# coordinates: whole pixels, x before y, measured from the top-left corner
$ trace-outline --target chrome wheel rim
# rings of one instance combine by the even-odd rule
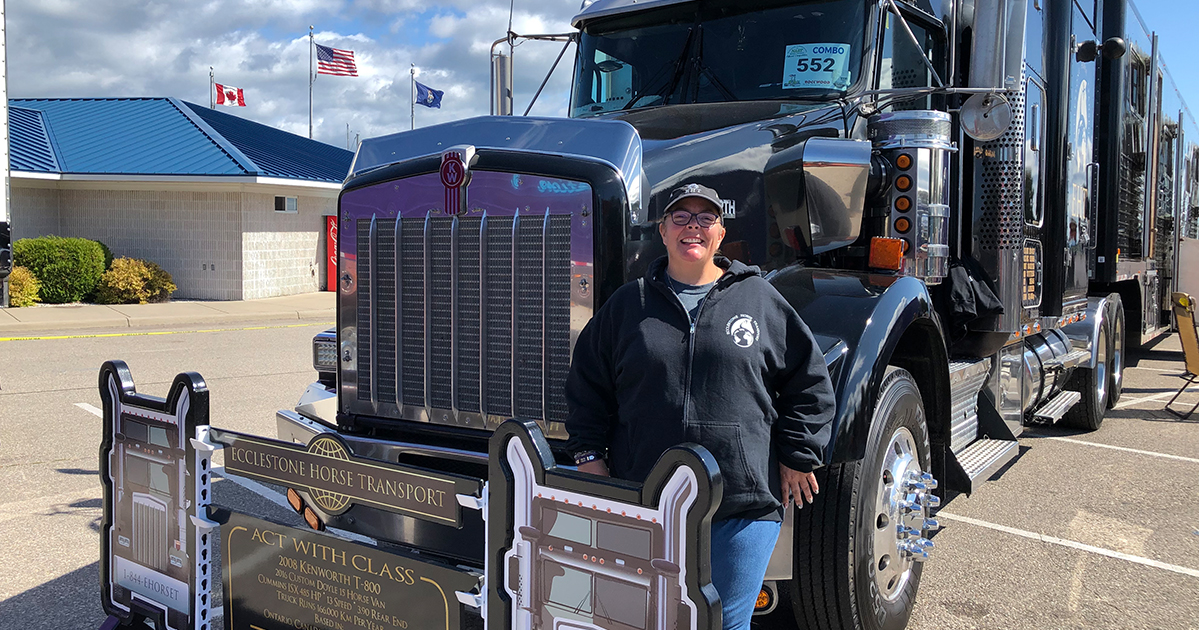
[[[917,480],[922,474],[914,437],[907,427],[899,427],[892,435],[883,456],[877,479],[878,497],[873,526],[874,537],[873,573],[878,592],[885,600],[892,601],[898,597],[912,576],[914,560],[914,545],[921,546],[917,539],[924,540],[922,531],[926,517],[926,510],[919,494],[922,490],[913,486],[922,484]],[[921,548],[918,553],[928,554]]]
[[[1096,383],[1096,399],[1102,409],[1107,404],[1108,379],[1108,358],[1107,335],[1102,325],[1096,341],[1096,365],[1095,369]]]
[[[1111,359],[1111,377],[1114,390],[1118,390],[1121,388],[1123,373],[1123,344],[1122,317],[1114,317],[1113,334],[1113,343]]]

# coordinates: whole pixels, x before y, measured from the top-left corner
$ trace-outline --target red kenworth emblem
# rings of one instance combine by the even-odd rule
[[[466,171],[462,158],[457,150],[452,150],[444,153],[440,170],[440,179],[445,188],[445,214],[450,215],[456,215],[462,212],[461,190],[466,178]]]

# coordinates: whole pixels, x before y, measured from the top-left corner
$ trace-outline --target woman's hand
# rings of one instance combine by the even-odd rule
[[[600,476],[609,477],[610,475],[608,468],[604,460],[600,459],[596,459],[578,466],[578,471]]]
[[[783,502],[785,508],[789,506],[792,499],[795,499],[798,508],[802,508],[804,502],[801,497],[810,504],[813,502],[813,496],[819,493],[819,489],[815,474],[811,472],[806,473],[794,470],[780,463],[779,467]]]

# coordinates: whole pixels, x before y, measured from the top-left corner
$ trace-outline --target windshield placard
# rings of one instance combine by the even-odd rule
[[[786,46],[782,80],[783,89],[818,88],[845,90],[851,82],[849,69],[850,45],[841,43],[811,43]]]

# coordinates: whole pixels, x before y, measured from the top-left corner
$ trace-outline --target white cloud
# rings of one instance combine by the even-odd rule
[[[203,105],[208,103],[208,69],[213,65],[218,81],[244,88],[248,107],[223,111],[306,136],[308,131],[308,25],[315,25],[318,43],[354,50],[360,77],[352,78],[319,75],[314,84],[314,136],[320,140],[344,147],[347,126],[367,138],[409,128],[410,63],[421,68],[422,82],[445,92],[442,109],[415,108],[419,127],[489,113],[489,48],[494,40],[504,37],[509,17],[508,0],[446,0],[433,5],[414,0],[222,0],[18,0],[7,3],[9,94],[15,98],[66,97],[171,96]],[[513,31],[526,34],[570,31],[569,20],[579,9],[579,0],[519,0],[513,15]],[[517,47],[515,57],[515,110],[522,113],[561,48],[561,43],[529,42]],[[531,114],[562,115],[566,112],[572,62],[568,53]]]

